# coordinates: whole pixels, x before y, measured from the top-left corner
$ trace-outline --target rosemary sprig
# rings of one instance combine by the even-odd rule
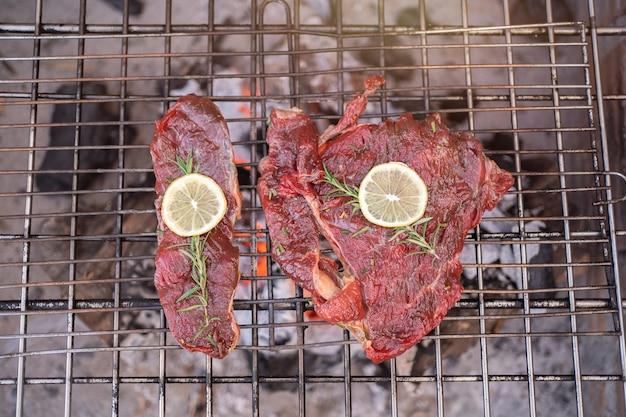
[[[181,170],[182,174],[185,175],[192,173],[197,173],[199,170],[199,165],[194,168],[193,157],[192,152],[189,152],[186,161],[179,155],[176,156],[175,162]]]
[[[354,213],[355,211],[360,209],[358,193],[358,188],[356,187],[350,186],[345,183],[340,181],[329,171],[325,165],[323,165],[325,176],[324,181],[334,186],[336,188],[326,195],[329,197],[347,197],[351,199],[345,204],[351,205],[353,209],[352,212]]]
[[[397,241],[398,244],[407,244],[411,243],[418,246],[421,250],[412,252],[407,255],[420,254],[430,254],[437,257],[435,247],[437,240],[437,236],[441,228],[447,225],[444,223],[439,223],[436,228],[432,238],[430,242],[427,241],[425,236],[428,223],[433,217],[423,217],[411,225],[394,228],[389,241],[392,241],[406,233],[406,237]],[[336,187],[326,196],[339,196],[351,198],[347,203],[351,205],[353,209],[352,213],[360,209],[359,200],[358,187],[349,186],[344,182],[340,181],[323,165],[325,176],[324,181]],[[351,234],[353,238],[369,230],[369,226],[366,226]],[[422,231],[418,233],[418,226],[423,225]]]
[[[187,312],[202,309],[203,322],[196,333],[193,339],[193,344],[211,324],[209,323],[221,319],[218,317],[211,317],[208,310],[209,304],[207,286],[207,257],[204,253],[204,249],[208,238],[208,234],[203,238],[199,235],[191,236],[187,242],[172,246],[179,248],[180,252],[190,260],[192,265],[191,277],[195,285],[188,290],[177,299],[176,303],[190,299],[194,299],[195,303],[183,308],[179,309],[178,312]],[[185,175],[199,171],[199,165],[194,167],[194,163],[191,151],[185,160],[177,154],[175,162],[180,169],[183,175]],[[208,334],[205,339],[214,346],[218,346],[212,336]]]
[[[407,254],[407,256],[415,254],[430,254],[438,258],[435,246],[437,242],[437,237],[441,228],[447,225],[444,223],[439,223],[437,226],[430,242],[427,241],[425,236],[428,222],[433,218],[431,217],[423,217],[411,225],[395,228],[395,232],[390,236],[389,241],[394,240],[404,233],[407,236],[402,239],[398,239],[396,243],[401,244],[407,244],[411,243],[416,245],[422,250],[415,251]],[[421,233],[417,231],[420,225],[423,225]]]
[[[209,327],[210,323],[220,319],[217,317],[211,317],[208,310],[209,304],[207,286],[207,272],[206,268],[207,256],[203,254],[208,235],[203,238],[198,235],[189,238],[189,242],[172,246],[179,247],[182,254],[186,256],[191,262],[192,266],[191,277],[195,285],[188,290],[177,299],[176,304],[188,299],[192,299],[196,302],[184,308],[179,309],[178,312],[187,312],[202,309],[203,321],[192,342],[196,342],[203,332]],[[206,335],[207,339],[212,345],[217,346],[211,335]]]

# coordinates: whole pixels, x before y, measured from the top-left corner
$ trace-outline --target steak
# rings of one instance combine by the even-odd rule
[[[384,80],[378,76],[367,79],[364,94],[360,94],[347,106],[343,119],[320,135],[309,117],[296,109],[271,111],[267,138],[269,153],[260,163],[261,176],[258,188],[270,235],[273,258],[292,279],[311,293],[315,310],[325,321],[347,328],[362,345],[367,356],[376,363],[395,357],[416,343],[438,325],[448,311],[460,298],[463,289],[459,280],[462,268],[459,258],[467,232],[479,223],[484,212],[493,208],[513,184],[513,177],[484,155],[481,143],[468,133],[451,133],[437,114],[428,115],[424,121],[417,121],[409,114],[377,124],[357,124],[368,98]],[[371,224],[351,203],[350,199],[335,192],[337,188],[326,180],[325,169],[346,186],[357,187],[372,166],[393,161],[404,162],[419,174],[428,188],[429,196],[425,217],[431,219],[413,229],[435,248],[431,254],[407,239],[407,229],[394,230]],[[320,251],[320,236],[330,244],[334,257],[327,256]]]
[[[240,217],[241,201],[232,147],[226,122],[216,105],[210,99],[188,95],[179,99],[157,123],[150,150],[156,179],[155,188],[157,196],[155,201],[158,223],[157,237],[158,245],[155,261],[156,270],[154,280],[169,326],[175,338],[181,346],[191,351],[199,351],[216,358],[223,358],[237,345],[240,333],[233,312],[233,296],[239,280],[238,264],[240,251],[233,245],[234,222]],[[202,253],[206,260],[206,291],[208,303],[205,308],[192,308],[197,302],[195,296],[179,299],[196,285],[192,277],[192,263],[181,249],[190,247],[190,238],[180,237],[167,228],[161,217],[161,201],[170,182],[183,174],[176,158],[186,161],[190,158],[198,172],[214,179],[221,186],[227,201],[227,213],[215,228],[200,237],[201,242],[206,239]]]

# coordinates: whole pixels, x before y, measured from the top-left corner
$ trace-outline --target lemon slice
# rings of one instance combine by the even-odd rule
[[[214,228],[225,215],[227,208],[227,203],[223,192],[219,185],[211,178],[202,174],[192,173],[180,177],[171,182],[164,194],[161,206],[161,213],[162,219],[166,226],[176,234],[185,237],[204,234]]]
[[[361,211],[367,220],[377,225],[393,228],[410,225],[423,217],[428,199],[428,192],[425,184],[421,177],[412,169],[404,163],[396,162],[390,162],[374,166],[366,175],[359,186],[359,203]]]

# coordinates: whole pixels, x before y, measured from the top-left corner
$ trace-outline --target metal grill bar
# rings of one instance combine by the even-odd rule
[[[609,276],[615,279],[615,298],[618,311],[618,315],[614,318],[618,321],[615,324],[624,330],[624,312],[622,304],[622,291],[620,281],[620,273],[618,263],[619,256],[617,251],[616,228],[616,224],[614,220],[615,214],[612,206],[608,205],[607,209],[608,215],[608,223],[609,233],[614,236],[610,243],[610,255],[613,260],[612,270]],[[598,108],[599,116],[600,133],[603,143],[607,143],[603,96],[602,79],[596,70],[595,84],[596,82]],[[623,336],[619,338],[620,354],[620,359],[622,370],[622,375],[626,376],[626,340]],[[600,62],[599,57],[599,46],[597,35],[597,30],[591,30],[592,50],[594,62]],[[593,1],[589,1],[589,6],[590,20],[592,27],[595,25],[595,5]],[[605,147],[602,154],[602,161],[607,167],[609,163],[608,149]],[[626,399],[626,377],[622,382],[622,387],[624,391],[624,396]],[[612,200],[612,195],[611,190],[607,190],[607,200]],[[605,178],[607,185],[611,185],[611,178]]]
[[[207,378],[203,377],[169,377],[162,381],[163,384],[204,384]],[[156,377],[149,378],[145,377],[127,377],[118,379],[120,384],[154,384],[161,383],[160,379]],[[527,382],[527,375],[492,375],[489,376],[489,382]],[[482,382],[483,378],[479,375],[468,375],[458,376],[448,375],[441,378],[443,382]],[[212,382],[218,384],[251,384],[251,377],[215,377]],[[66,383],[66,378],[40,378],[27,380],[27,385],[62,385]],[[573,382],[574,378],[568,375],[537,375],[535,381],[540,382]],[[73,378],[70,383],[87,385],[94,384],[104,384],[108,385],[113,382],[113,378]],[[375,382],[388,384],[394,381],[393,377],[355,377],[350,381],[355,384]],[[331,383],[344,383],[344,377],[324,376],[326,377],[313,377],[307,378],[306,383],[316,384]],[[426,383],[436,382],[436,377],[405,377],[395,376],[395,382]],[[297,377],[263,377],[260,381],[264,383],[297,383]],[[595,375],[591,376],[582,376],[582,381],[620,381],[619,376],[611,375]],[[0,383],[15,384],[14,380],[4,381],[0,379]]]
[[[188,34],[213,35],[223,32],[253,34],[284,34],[284,26],[265,24],[262,29],[250,29],[249,25],[239,24],[218,25],[214,24],[205,25],[199,24],[193,25],[177,24],[149,25],[129,24],[127,34],[122,34],[122,25],[115,25],[89,24],[85,25],[84,33],[80,34],[80,26],[76,24],[42,24],[38,25],[7,23],[2,22],[0,26],[0,31],[7,33],[10,39],[32,39],[36,36],[51,39],[59,39],[87,37],[97,37],[107,39],[114,39],[121,36],[142,38],[149,37],[174,37]],[[546,26],[555,27],[555,35],[579,35],[581,31],[571,28],[571,22],[550,22],[527,25],[517,25],[513,27],[504,25],[482,26],[467,26],[473,31],[479,31],[483,34],[490,35],[501,35],[505,29],[509,29],[512,35],[527,36],[546,35]],[[344,24],[333,26],[317,25],[301,25],[301,29],[291,29],[292,33],[335,36],[339,39],[358,36],[369,33],[379,34],[379,26],[353,24],[349,25]],[[425,24],[419,29],[413,26],[388,25],[384,27],[386,33],[393,34],[430,34],[461,34],[468,31],[454,27],[430,27],[426,30]],[[597,26],[586,28],[585,33],[595,32],[598,36],[621,36],[626,34],[626,28],[613,26]],[[260,51],[261,54],[274,53],[270,51]],[[39,33],[34,35],[36,25],[39,29]],[[72,57],[72,59],[81,59],[81,57]],[[478,47],[487,47],[486,44]],[[23,33],[28,35],[19,35]]]
[[[412,8],[398,2],[340,0],[320,12],[321,3],[302,0],[234,0],[230,11],[213,2],[145,2],[141,16],[130,14],[134,0],[124,0],[124,12],[112,12],[102,0],[67,0],[67,16],[40,2],[0,19],[0,159],[0,239],[7,250],[0,257],[0,394],[10,405],[0,415],[81,414],[110,407],[110,415],[279,415],[286,412],[300,416],[377,414],[386,415],[565,415],[626,414],[626,347],[619,261],[625,246],[617,190],[624,167],[614,165],[610,110],[626,97],[616,80],[605,75],[606,44],[626,35],[625,27],[596,14],[595,4],[547,0],[532,9],[542,18],[520,22],[526,1],[424,0]],[[466,237],[465,295],[437,329],[414,350],[379,367],[365,361],[360,348],[351,335],[315,319],[307,294],[290,283],[269,258],[266,229],[254,186],[264,149],[265,121],[271,107],[301,106],[322,126],[334,121],[360,88],[360,76],[382,72],[388,84],[372,101],[364,121],[375,122],[410,111],[418,117],[437,110],[455,130],[470,130],[487,144],[495,137],[510,137],[510,149],[486,149],[489,156],[510,163],[517,185],[509,194],[514,208],[488,218]],[[251,202],[236,230],[242,250],[242,285],[234,306],[242,327],[242,343],[224,362],[184,353],[172,338],[152,284],[155,238],[148,148],[153,124],[177,97],[178,88],[195,83],[223,109],[230,125],[240,168],[251,176],[241,189]],[[35,186],[40,175],[71,177],[68,191],[44,191]],[[89,152],[113,152],[116,162],[104,167],[85,166]],[[44,154],[68,154],[72,166],[52,169],[41,165]],[[52,149],[49,143],[55,129],[69,129],[72,141]],[[112,131],[113,141],[102,145],[88,142],[88,132]],[[92,108],[112,109],[114,118],[90,117]],[[53,120],[52,113],[63,106],[71,111],[68,120]],[[548,270],[555,281],[536,287],[536,277]],[[589,352],[601,355],[619,367],[595,363]],[[92,93],[88,87],[95,82],[107,85],[106,93]],[[97,179],[93,186],[82,187],[81,178],[92,174]],[[563,4],[572,7],[571,19],[560,18]],[[538,259],[536,254],[549,246],[551,258]],[[76,87],[70,92],[56,90],[62,83]]]

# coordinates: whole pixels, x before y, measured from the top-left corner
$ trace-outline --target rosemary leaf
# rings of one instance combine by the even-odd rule
[[[201,304],[196,304],[180,309],[176,310],[179,312],[186,312],[196,310],[203,307]]]
[[[354,237],[358,236],[370,230],[370,226],[365,226],[360,229],[354,232],[351,236]]]
[[[179,297],[176,301],[177,303],[186,299],[190,297],[199,291],[200,289],[198,286],[194,286]]]
[[[183,158],[179,155],[176,156],[176,163],[180,169],[183,175],[186,175],[198,171],[199,167],[197,167],[194,171],[193,162],[193,157],[192,152],[189,152],[189,153],[186,160],[182,159]]]
[[[201,326],[195,334],[193,338],[194,343],[196,341],[206,329],[208,327],[205,325],[203,326]]]
[[[282,255],[286,250],[284,246],[279,242],[275,242],[274,245],[276,246],[275,250],[275,254],[278,256]]]
[[[212,345],[216,347],[217,345],[217,344],[212,336],[213,335],[207,334],[206,338],[208,342]]]
[[[356,187],[350,186],[345,183],[340,181],[329,171],[325,165],[323,165],[325,176],[324,181],[334,186],[336,188],[326,195],[329,197],[345,197],[350,198],[347,204],[350,204],[353,208],[353,212],[360,208],[358,200],[358,188]]]
[[[367,144],[365,144],[361,147],[358,147],[354,145],[349,144],[351,145],[347,145],[356,153],[359,153],[364,152],[367,148]]]

